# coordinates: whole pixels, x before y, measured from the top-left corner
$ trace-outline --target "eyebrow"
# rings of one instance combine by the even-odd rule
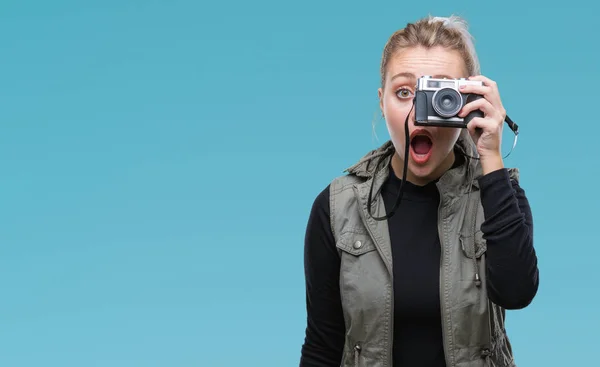
[[[415,75],[415,74],[408,72],[400,72],[392,77],[391,80],[402,77],[405,78],[413,80],[415,80],[417,79]],[[454,78],[444,74],[440,74],[432,76],[434,78],[441,78],[454,79]]]

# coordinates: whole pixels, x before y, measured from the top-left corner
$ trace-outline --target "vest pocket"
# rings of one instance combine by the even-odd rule
[[[467,258],[471,259],[475,258],[479,258],[486,252],[487,248],[486,242],[483,238],[483,232],[478,229],[475,234],[474,238],[470,236],[461,236],[460,239],[461,246],[463,253]]]
[[[479,261],[487,249],[486,241],[483,238],[483,232],[479,230],[473,235],[467,236],[461,235],[459,239],[462,252],[465,257],[461,264],[462,272],[461,279],[465,280],[472,279],[477,287],[481,287],[482,281],[480,272],[483,271],[480,267]]]
[[[341,234],[339,239],[336,244],[336,246],[339,250],[352,255],[357,256],[376,250],[375,245],[368,233],[364,233],[356,231],[348,231]]]

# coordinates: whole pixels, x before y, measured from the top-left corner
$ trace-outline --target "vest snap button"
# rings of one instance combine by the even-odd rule
[[[357,240],[354,244],[354,248],[357,249],[361,248],[362,246],[362,242],[359,240]]]

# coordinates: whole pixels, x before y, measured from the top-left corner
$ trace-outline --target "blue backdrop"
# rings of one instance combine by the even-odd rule
[[[330,180],[368,151],[389,138],[383,121],[379,121],[373,134],[371,123],[376,115],[379,63],[383,45],[393,31],[422,16],[456,14],[466,17],[475,36],[484,74],[497,81],[508,113],[522,127],[518,146],[505,163],[521,169],[522,184],[530,198],[535,220],[535,243],[540,260],[541,284],[537,298],[527,310],[508,312],[508,327],[519,366],[584,366],[597,359],[598,299],[597,285],[598,229],[596,182],[600,173],[597,138],[600,126],[596,112],[598,92],[597,6],[587,8],[581,0],[562,5],[519,1],[485,2],[327,1],[252,1],[204,2],[180,0],[26,1],[4,0],[0,8],[0,118],[0,365],[8,367],[80,367],[297,366],[304,335],[305,319],[303,264],[303,235],[312,201]],[[504,143],[506,153],[512,142],[507,128]]]

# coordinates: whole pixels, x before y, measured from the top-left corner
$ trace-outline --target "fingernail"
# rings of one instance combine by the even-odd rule
[[[464,85],[460,85],[460,89],[465,89],[466,86]]]

